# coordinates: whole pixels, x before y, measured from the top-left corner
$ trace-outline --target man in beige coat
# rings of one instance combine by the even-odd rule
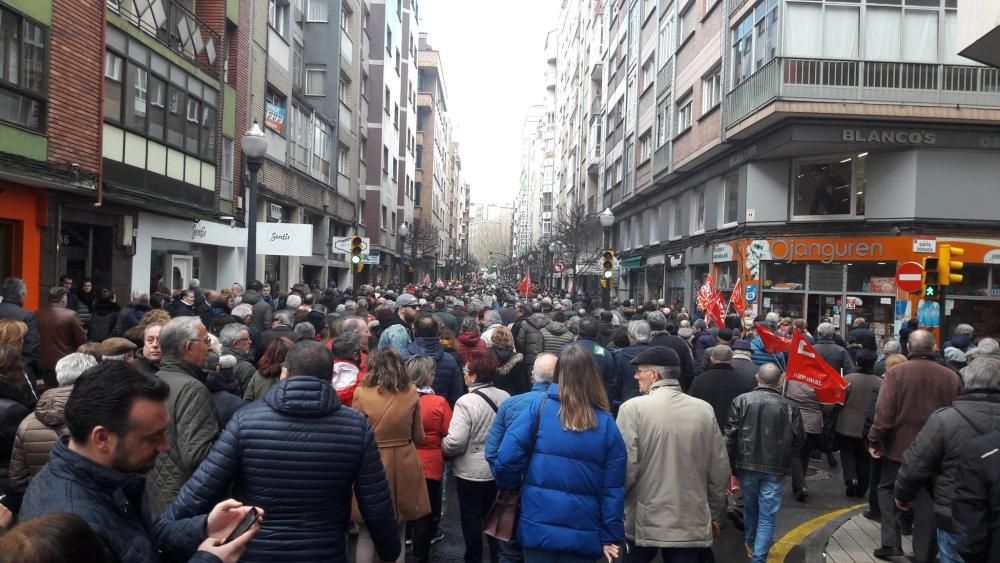
[[[718,533],[725,506],[725,490],[730,474],[728,454],[712,408],[708,403],[684,394],[677,379],[681,372],[680,361],[675,351],[666,347],[652,347],[632,359],[641,395],[622,404],[617,422],[627,448],[628,464],[626,478],[625,529],[628,542],[624,558],[626,563],[649,563],[661,551],[664,563],[697,562],[699,551],[711,546]]]

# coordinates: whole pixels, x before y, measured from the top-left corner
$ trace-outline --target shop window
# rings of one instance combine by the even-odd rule
[[[856,262],[847,264],[847,292],[853,292],[887,294],[895,295],[896,290],[895,285],[896,262]]]
[[[792,214],[799,217],[836,216],[841,218],[864,215],[864,206],[866,187],[866,169],[867,153],[861,153],[855,156],[833,157],[818,159],[805,159],[796,161],[793,170],[795,175]]]
[[[783,317],[803,318],[803,294],[772,292],[768,292],[763,295],[761,304],[763,313],[774,312]]]
[[[18,14],[0,7],[0,119],[29,129],[44,130],[45,110],[47,92],[45,62],[47,58],[47,31]],[[118,80],[120,81],[120,60]]]
[[[735,284],[738,278],[738,271],[736,262],[715,263],[715,281],[718,289],[731,290]]]
[[[764,269],[764,276],[762,284],[764,289],[773,290],[803,290],[805,287],[807,265],[803,263],[767,262]]]
[[[844,265],[840,264],[828,264],[814,263],[809,265],[809,270],[808,287],[810,291],[818,291],[841,292],[843,288]]]
[[[991,295],[991,291],[989,287],[989,282],[990,268],[994,269],[993,287],[1000,289],[1000,268],[977,264],[967,264],[962,268],[963,281],[958,284],[953,284],[947,288],[948,294],[959,296],[973,296],[986,297]]]

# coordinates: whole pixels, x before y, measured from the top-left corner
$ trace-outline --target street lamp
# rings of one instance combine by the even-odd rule
[[[246,160],[246,164],[249,171],[246,264],[245,287],[249,287],[256,277],[256,242],[257,220],[257,193],[258,173],[261,167],[262,159],[268,148],[268,142],[263,131],[256,120],[241,139],[241,148]]]
[[[405,267],[404,269],[405,241],[411,232],[407,223],[403,221],[398,230],[400,238],[400,251],[399,258],[400,262],[399,269],[399,282],[402,286],[405,284],[404,277]]]
[[[599,222],[603,229],[604,248],[609,249],[611,245],[611,229],[614,223],[615,217],[610,208],[606,208],[599,216]],[[602,307],[609,310],[610,304],[610,289],[612,280],[607,280],[602,289]]]

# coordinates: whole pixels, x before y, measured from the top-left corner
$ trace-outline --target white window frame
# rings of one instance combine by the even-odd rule
[[[675,137],[680,135],[692,128],[692,122],[693,100],[691,95],[688,94],[676,103],[675,120],[677,127]]]
[[[331,0],[308,0],[305,21],[309,23],[328,23],[329,1]],[[313,9],[315,5],[317,8]]]
[[[724,228],[732,227],[737,225],[739,220],[739,201],[740,179],[740,173],[739,169],[735,169],[722,176],[721,183],[719,213],[719,224]],[[731,178],[735,178],[736,199],[735,203],[734,218],[731,222],[727,220],[729,196],[729,188],[731,187],[729,181]]]
[[[223,136],[222,139],[221,179],[220,188],[220,199],[227,201],[233,200],[234,176],[234,140]]]
[[[674,51],[673,18],[669,16],[660,23],[658,42],[658,50],[659,62],[658,67],[661,68],[672,58]]]
[[[721,66],[716,66],[713,70],[702,78],[702,115],[705,115],[721,105],[722,95],[722,73]]]
[[[304,94],[307,96],[326,96],[325,85],[325,79],[327,70],[325,66],[307,65],[304,70],[305,76]],[[318,84],[317,81],[316,74],[320,75]]]
[[[794,159],[792,171],[793,176],[789,201],[789,217],[794,221],[837,220],[863,220],[866,215],[857,213],[859,189],[857,165],[860,160],[865,159],[865,189],[863,193],[867,199],[867,179],[868,165],[867,160],[868,152],[861,153],[824,156],[823,155]],[[803,165],[811,162],[815,164],[821,161],[838,161],[842,164],[846,164],[845,160],[851,160],[850,196],[851,194],[850,211],[846,214],[820,214],[816,215],[806,214],[795,214],[795,207],[798,185],[798,175]]]
[[[643,93],[655,84],[656,75],[654,57],[652,53],[642,65],[640,72],[640,86],[639,91],[641,95]]]
[[[643,163],[651,159],[653,151],[652,131],[648,131],[642,135],[639,140],[639,147],[640,151],[639,164]]]
[[[350,148],[343,145],[339,145],[338,150],[337,172],[341,175],[347,176],[349,169]]]
[[[347,6],[346,4],[342,4],[341,19],[341,27],[342,31],[349,34],[350,32],[350,25],[351,17],[353,14]]]
[[[695,4],[693,0],[689,0],[687,7],[682,6],[678,11],[678,45],[682,44],[694,33],[698,23],[695,8]],[[684,29],[685,18],[691,18],[688,22],[690,25],[690,29]]]
[[[269,0],[268,22],[269,26],[273,29],[283,38],[287,36],[289,9],[289,5],[281,0]]]

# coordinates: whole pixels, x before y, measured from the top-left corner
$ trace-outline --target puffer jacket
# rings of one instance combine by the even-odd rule
[[[963,447],[974,438],[1000,430],[1000,393],[970,391],[958,396],[950,406],[937,410],[932,414],[904,454],[895,485],[895,498],[908,502],[912,501],[920,490],[929,485],[932,487],[937,527],[953,532],[951,507],[958,467]]]
[[[48,461],[51,449],[60,436],[68,434],[64,413],[66,403],[72,391],[72,385],[53,389],[42,394],[32,413],[25,417],[18,427],[10,462],[9,475],[12,486],[19,492],[25,491],[31,478],[37,474]]]
[[[265,400],[250,404],[236,413],[206,458],[162,516],[168,522],[208,513],[215,504],[226,498],[232,485],[232,496],[243,503],[264,508],[266,517],[240,561],[257,562],[284,561],[293,553],[295,562],[345,561],[346,555],[346,533],[350,518],[352,495],[356,494],[363,519],[374,540],[380,560],[396,560],[400,546],[389,488],[373,432],[362,414],[341,405],[329,382],[307,376],[293,376],[281,381]]]
[[[782,396],[779,391],[766,387],[758,387],[752,391],[736,397],[731,404],[724,432],[731,465],[734,469],[741,469],[779,475],[786,475],[790,467],[793,454],[804,444],[806,436],[799,410],[793,402]]]
[[[521,507],[517,537],[524,548],[564,553],[595,559],[601,556],[603,546],[625,540],[624,517],[625,483],[627,460],[624,442],[611,414],[595,409],[598,426],[593,430],[579,432],[564,430],[559,417],[560,404],[558,385],[552,384],[543,396],[536,397],[513,423],[502,440],[495,466],[500,490],[521,490]],[[537,436],[533,451],[529,452],[533,436]]]
[[[430,357],[435,363],[435,376],[432,387],[436,394],[445,398],[452,408],[464,392],[464,384],[462,372],[455,357],[445,349],[437,337],[417,337],[414,342],[409,345],[402,355],[404,360],[417,355]]]
[[[532,366],[538,354],[542,353],[544,349],[544,341],[541,329],[551,322],[548,316],[542,313],[535,313],[520,323],[520,327],[516,337],[515,348],[524,355],[524,361],[527,366]]]
[[[523,393],[529,389],[528,375],[526,372],[522,354],[507,350],[493,347],[489,349],[497,361],[497,375],[494,382],[495,385],[512,395]]]
[[[96,463],[69,449],[67,437],[61,437],[53,446],[48,464],[32,479],[22,504],[19,519],[23,521],[54,512],[71,512],[83,518],[99,539],[107,555],[106,560],[125,563],[136,562],[158,563],[161,550],[170,554],[193,553],[204,538],[208,510],[181,521],[153,523],[142,504],[145,479],[141,474],[122,473]],[[198,552],[188,562],[220,562],[217,557],[206,552]]]
[[[574,336],[565,324],[560,322],[551,321],[541,329],[543,341],[543,352],[557,354],[561,351],[563,347],[573,341]]]
[[[153,469],[148,473],[147,490],[151,509],[155,515],[162,512],[207,455],[219,432],[218,419],[210,390],[200,380],[201,370],[189,363],[173,358],[163,358],[157,377],[169,386],[170,392],[167,401],[167,408],[171,423],[167,426],[167,434],[170,450],[159,455]]]
[[[484,454],[487,437],[495,419],[496,413],[485,399],[474,392],[478,390],[489,398],[499,408],[508,397],[508,393],[494,386],[485,384],[475,384],[456,403],[448,433],[442,442],[442,450],[445,456],[452,460],[452,470],[456,477],[471,481],[490,481],[494,478]]]
[[[783,353],[772,354],[765,349],[762,339],[758,336],[751,341],[751,358],[754,364],[760,366],[769,363],[779,363],[779,359],[783,360],[788,354]]]

